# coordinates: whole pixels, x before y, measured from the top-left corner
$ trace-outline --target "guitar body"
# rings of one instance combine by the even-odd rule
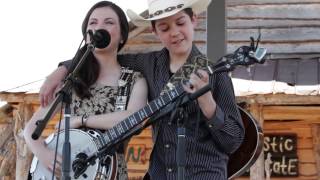
[[[243,141],[240,147],[232,154],[230,156],[228,164],[228,179],[232,179],[241,175],[242,174],[251,167],[258,158],[263,149],[263,132],[261,128],[254,118],[247,112],[245,110],[238,106],[242,119],[245,129],[245,136]]]
[[[71,166],[73,161],[77,158],[76,156],[80,153],[84,153],[89,156],[98,152],[98,147],[95,140],[100,135],[96,131],[90,130],[87,132],[81,130],[75,129],[70,129],[70,134],[71,156]],[[98,159],[96,159],[94,164],[89,166],[86,170],[77,180],[82,179],[80,180],[91,179],[100,179],[111,180],[115,179],[116,175],[116,169],[117,165],[116,158],[116,153],[112,156],[108,156],[105,158],[110,158],[109,165],[107,168],[103,168],[100,164]],[[52,179],[52,172],[47,169],[36,157],[34,157],[31,164],[30,173],[33,180]],[[57,139],[57,134],[53,134],[46,139],[47,147],[52,150],[55,150]],[[58,154],[62,157],[62,153],[63,145],[64,141],[65,131],[61,131],[59,136],[58,149]],[[74,176],[74,172],[70,166],[70,175],[71,179],[75,179]]]
[[[245,129],[245,137],[242,143],[238,149],[232,154],[230,156],[227,169],[228,171],[227,176],[228,174],[228,179],[232,179],[237,177],[241,175],[252,166],[259,156],[263,148],[263,132],[261,128],[254,118],[247,112],[239,106],[238,107]],[[148,173],[147,172],[143,179],[145,180],[149,180],[151,179]]]

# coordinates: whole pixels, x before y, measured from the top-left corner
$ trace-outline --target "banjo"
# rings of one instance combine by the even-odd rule
[[[70,176],[74,179],[99,179],[114,180],[116,175],[117,169],[116,154],[111,151],[116,145],[130,137],[129,133],[133,131],[136,132],[141,131],[143,126],[143,122],[158,112],[184,94],[185,92],[181,83],[169,90],[157,98],[148,103],[147,105],[131,115],[116,125],[112,128],[107,130],[103,133],[92,130],[86,132],[78,129],[70,129],[71,157],[71,169]],[[210,74],[234,70],[233,69],[238,65],[247,66],[256,63],[264,63],[263,59],[266,54],[266,49],[257,47],[255,49],[252,44],[251,46],[243,46],[239,48],[232,54],[222,58],[221,60],[214,64],[207,67]],[[251,156],[249,159],[242,156],[241,163],[232,168],[232,170],[228,172],[228,177],[234,177],[239,175],[252,165],[260,153],[262,148],[261,143],[261,130],[253,118],[245,118],[246,132],[248,131],[247,127],[253,130],[252,136],[245,136],[245,138],[255,138],[252,142],[245,139],[242,143],[249,142],[254,143],[250,149],[246,149],[246,155]],[[35,156],[34,156],[30,170],[33,179],[37,180],[44,179],[51,179],[52,175],[52,172],[46,169],[39,161]],[[57,134],[49,136],[46,140],[47,146],[50,149],[54,150],[57,142]],[[60,134],[58,144],[58,154],[62,155],[62,146],[64,139],[64,131],[57,133]],[[103,161],[107,165],[105,166],[101,167],[99,162]],[[242,117],[247,114],[245,112],[240,110]],[[233,157],[239,157],[235,154],[233,154]],[[241,147],[248,147],[242,144]],[[237,151],[235,153],[240,153],[242,152]]]

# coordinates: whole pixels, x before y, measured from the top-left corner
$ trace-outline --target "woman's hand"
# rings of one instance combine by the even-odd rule
[[[55,166],[55,170],[54,167],[55,151],[53,150],[47,149],[49,148],[45,148],[41,151],[38,152],[40,153],[36,155],[39,160],[44,167],[46,167],[49,171],[54,172],[55,176],[60,177],[61,177],[62,159],[63,158],[59,155],[57,155],[56,163]]]

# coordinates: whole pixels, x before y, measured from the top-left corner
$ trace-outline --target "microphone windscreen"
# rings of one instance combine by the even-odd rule
[[[109,44],[111,39],[110,35],[107,30],[101,29],[97,29],[99,30],[96,30],[93,36],[94,45],[96,48],[100,48],[101,49],[107,47]]]

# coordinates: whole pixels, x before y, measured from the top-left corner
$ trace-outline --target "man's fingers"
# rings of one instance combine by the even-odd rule
[[[200,69],[195,72],[195,73],[199,78],[200,79],[203,81],[206,81],[204,82],[208,81],[208,78],[209,76],[207,72],[203,70]]]
[[[40,103],[42,107],[45,107],[44,97],[40,94]]]
[[[48,168],[48,170],[51,170],[49,171],[54,172],[55,176],[57,177],[61,177],[61,173],[62,171],[61,166],[61,162],[57,161],[56,160],[55,168],[53,162]]]

